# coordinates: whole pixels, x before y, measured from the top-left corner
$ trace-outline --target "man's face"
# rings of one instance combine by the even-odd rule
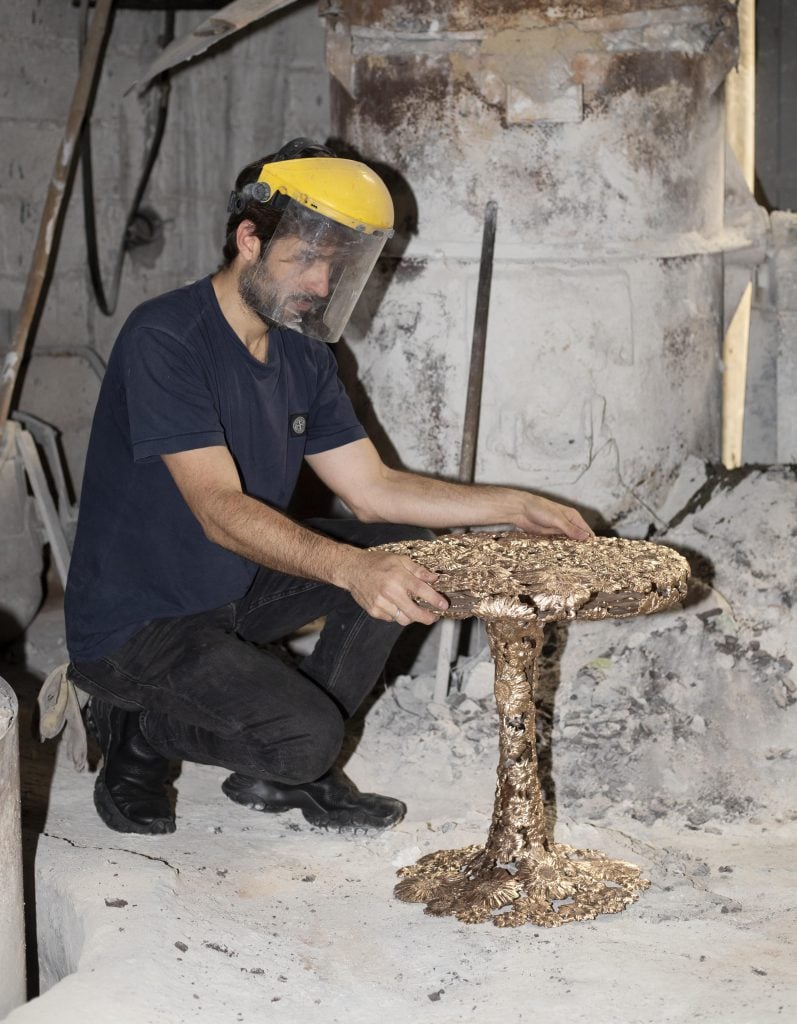
[[[273,240],[256,263],[243,269],[239,279],[239,292],[244,303],[268,325],[279,323],[289,327],[299,328],[304,320],[323,310],[329,295],[331,279],[334,273],[334,259],[337,253],[334,247],[315,246],[295,235]]]

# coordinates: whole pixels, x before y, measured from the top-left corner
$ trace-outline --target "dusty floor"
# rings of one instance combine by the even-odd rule
[[[23,781],[29,865],[34,868],[41,997],[8,1016],[10,1023],[100,1021],[143,1024],[277,1020],[311,1022],[530,1021],[540,1014],[555,1022],[707,1022],[749,1024],[796,1018],[794,868],[797,851],[794,769],[794,633],[789,596],[795,592],[793,545],[794,475],[756,474],[705,496],[667,537],[683,549],[712,559],[685,610],[633,622],[576,624],[550,638],[542,698],[543,765],[547,791],[556,801],[556,838],[601,849],[642,865],[652,887],[624,914],[556,929],[499,929],[431,918],[391,897],[396,868],[426,851],[483,840],[492,810],[496,725],[479,658],[462,667],[464,689],[443,706],[430,703],[430,675],[401,676],[374,702],[347,768],[358,783],[402,797],[410,807],[408,818],[388,834],[345,837],[312,829],[297,812],[267,817],[230,804],[218,788],[225,772],[187,764],[176,781],[178,832],[153,839],[112,834],[97,818],[92,805],[93,776],[75,774],[52,743],[42,746],[24,737]],[[46,670],[64,659],[60,607],[54,601],[39,615],[16,662],[0,664],[0,672],[28,699]]]

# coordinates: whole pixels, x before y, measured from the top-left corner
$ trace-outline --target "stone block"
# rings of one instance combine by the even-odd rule
[[[4,35],[5,44],[10,50],[43,38],[76,38],[79,15],[78,9],[70,2],[64,3],[59,0],[39,0],[33,3],[28,0],[3,0],[3,19],[9,26],[13,26],[13,32]]]
[[[777,390],[779,329],[777,314],[772,310],[754,305],[751,316],[742,457],[743,464],[758,463],[771,463],[777,461],[777,425],[778,413]]]
[[[3,166],[4,171],[2,197],[23,199],[32,204],[43,203],[48,182],[53,171],[63,133],[63,125],[52,118],[41,119],[5,117],[0,119],[0,145],[5,156]]]
[[[538,123],[577,123],[583,121],[583,87],[579,84],[570,85],[550,94],[538,94],[532,95],[511,84],[506,88],[506,122],[511,125],[524,125]]]
[[[779,316],[779,338],[777,368],[777,462],[782,463],[797,463],[797,402],[794,398],[797,394],[797,312],[781,312]]]
[[[0,117],[36,120],[53,120],[65,123],[73,90],[78,76],[77,36],[61,37],[42,34],[21,40],[11,33],[2,33],[5,40],[0,49]]]
[[[328,133],[329,117],[329,89],[327,77],[320,66],[314,69],[298,67],[292,67],[289,71],[289,92],[285,115],[285,138],[304,136],[323,141]]]
[[[22,297],[25,283],[23,274],[16,275],[7,275],[0,272],[0,308],[9,311],[10,320],[4,321],[3,331],[7,330],[10,324],[12,329]],[[4,333],[0,337],[5,337]]]
[[[495,670],[492,661],[485,661],[477,662],[463,678],[461,688],[468,698],[474,701],[479,701],[491,697],[494,689]]]
[[[774,211],[771,216],[774,256],[775,293],[777,306],[781,310],[797,311],[797,213]]]
[[[533,480],[550,484],[571,480],[587,468],[603,429],[605,408],[597,378],[607,373],[620,376],[635,360],[629,279],[622,269],[579,273],[568,267],[499,266],[494,273],[483,395],[481,460],[482,473],[490,457],[513,463]],[[470,293],[470,306],[475,308],[475,292]]]

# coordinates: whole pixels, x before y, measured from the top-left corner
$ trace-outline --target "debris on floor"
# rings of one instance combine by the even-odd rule
[[[445,703],[432,702],[433,672],[398,676],[355,724],[348,770],[359,785],[405,799],[410,813],[398,827],[383,834],[346,835],[315,830],[298,813],[256,814],[230,803],[219,790],[224,771],[186,764],[176,782],[178,831],[160,838],[112,834],[92,809],[93,774],[75,774],[62,751],[23,739],[23,785],[29,861],[35,853],[35,904],[41,997],[9,1015],[10,1024],[111,1020],[116,1024],[176,1024],[204,1019],[216,1024],[273,1019],[324,1024],[434,1019],[457,1024],[468,1016],[503,1024],[528,1021],[536,1005],[563,1008],[558,1018],[576,1024],[710,1021],[725,1024],[767,1024],[797,1013],[792,867],[797,839],[794,793],[797,640],[791,603],[797,588],[795,471],[784,468],[736,474],[703,489],[686,515],[661,537],[689,558],[695,578],[684,609],[645,618],[561,625],[547,632],[540,692],[540,751],[543,783],[557,840],[600,849],[639,864],[653,885],[624,913],[550,931],[536,926],[505,930],[430,917],[391,896],[396,870],[428,852],[483,841],[492,814],[497,730],[489,659],[485,650],[458,662],[455,689]],[[64,656],[60,610],[56,602],[44,610],[29,631],[22,659],[0,670],[28,700],[40,679]]]

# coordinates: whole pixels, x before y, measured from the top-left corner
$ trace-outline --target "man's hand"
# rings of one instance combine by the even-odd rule
[[[361,521],[406,523],[433,528],[501,524],[511,523],[522,531],[543,535],[563,534],[572,539],[588,541],[594,534],[577,510],[517,488],[484,485],[465,485],[391,469],[384,464],[370,440],[366,438],[306,458],[311,467],[326,485],[347,504]]]
[[[349,591],[361,607],[371,616],[405,626],[412,622],[432,625],[449,604],[432,586],[438,576],[405,556],[352,547],[306,529],[274,509],[243,494],[236,464],[224,445],[164,455],[163,460],[209,540],[248,559],[281,572],[333,584]],[[333,485],[349,477],[352,465],[361,469],[352,476],[362,485],[360,491],[341,486],[339,491],[364,521],[396,521],[431,526],[513,523],[518,529],[542,535],[561,534],[580,541],[590,539],[593,533],[576,510],[539,496],[511,488],[459,485],[386,469],[368,440],[362,440],[307,459],[324,481]],[[355,498],[359,495],[377,495],[376,505]],[[421,608],[416,601],[421,600],[430,608]]]
[[[416,598],[443,612],[449,604],[431,585],[438,576],[404,556],[353,547],[303,528],[275,510],[243,494],[234,461],[225,446],[215,446],[162,456],[180,491],[210,540],[251,560],[285,573],[333,584],[349,591],[361,607],[373,617],[405,626],[412,622],[433,624],[440,614],[418,606]]]
[[[351,549],[342,568],[341,576],[335,582],[349,591],[361,607],[372,617],[387,621],[394,621],[403,626],[415,621],[429,626],[438,620],[439,613],[422,608],[415,601],[421,600],[443,612],[448,606],[448,601],[431,586],[437,578],[437,574],[413,562],[409,557],[365,549]]]
[[[593,532],[577,510],[531,493],[525,493],[521,514],[515,520],[515,525],[525,532],[541,535],[563,534],[572,539],[579,540],[588,540],[594,536]]]

